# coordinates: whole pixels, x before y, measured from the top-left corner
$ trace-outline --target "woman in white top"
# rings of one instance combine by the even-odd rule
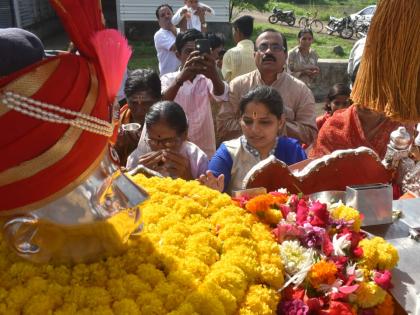
[[[196,179],[207,170],[208,162],[208,157],[199,147],[187,140],[188,125],[185,113],[181,106],[172,101],[163,101],[155,104],[151,107],[145,117],[146,132],[145,136],[140,139],[137,149],[130,155],[127,161],[127,169],[132,169],[140,164],[160,173],[165,176],[169,176],[173,178],[182,178],[186,180]]]
[[[314,40],[313,33],[311,29],[301,29],[298,34],[299,45],[295,47],[289,52],[288,59],[288,67],[292,75],[304,82],[305,84],[310,85],[320,73],[320,69],[318,66],[318,54],[311,47]]]

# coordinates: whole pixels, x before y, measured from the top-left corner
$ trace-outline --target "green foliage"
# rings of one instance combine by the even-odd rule
[[[142,41],[140,42],[130,41],[130,45],[133,51],[132,56],[129,62],[128,68],[132,70],[132,69],[143,68],[151,68],[158,71],[158,62],[155,48],[153,42],[146,42]]]
[[[354,40],[346,40],[341,38],[337,36],[333,36],[325,34],[314,34],[314,41],[311,47],[315,49],[320,58],[325,59],[347,59],[349,55],[350,51],[354,44]],[[273,28],[278,30],[286,37],[288,45],[288,49],[290,50],[298,44],[297,35],[299,29],[278,25],[274,25],[267,23],[256,23],[254,27],[254,34],[253,41],[265,28]],[[340,56],[335,54],[333,51],[333,47],[339,45],[344,49],[344,55]]]

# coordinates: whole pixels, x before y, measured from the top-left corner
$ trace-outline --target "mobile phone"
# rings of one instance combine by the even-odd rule
[[[195,42],[195,49],[199,51],[201,53],[199,54],[208,53],[210,54],[210,44],[208,39],[196,39]]]

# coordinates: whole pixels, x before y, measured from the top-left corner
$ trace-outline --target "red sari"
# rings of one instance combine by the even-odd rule
[[[387,145],[389,141],[390,133],[403,124],[393,121],[383,116],[368,110],[361,109],[354,105],[347,108],[336,111],[333,116],[326,120],[323,126],[319,131],[317,139],[312,150],[309,154],[309,158],[317,158],[331,153],[336,150],[349,149],[357,148],[363,146],[373,149],[382,159],[386,152]]]

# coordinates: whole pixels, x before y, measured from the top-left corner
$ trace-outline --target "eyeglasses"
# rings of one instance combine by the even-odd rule
[[[172,147],[180,143],[180,138],[178,137],[174,137],[172,138],[163,139],[159,140],[155,139],[145,138],[145,140],[149,145],[153,146],[157,146]]]
[[[280,52],[285,50],[283,46],[283,45],[275,43],[273,44],[262,43],[257,47],[257,51],[264,53],[269,49],[273,52]]]

